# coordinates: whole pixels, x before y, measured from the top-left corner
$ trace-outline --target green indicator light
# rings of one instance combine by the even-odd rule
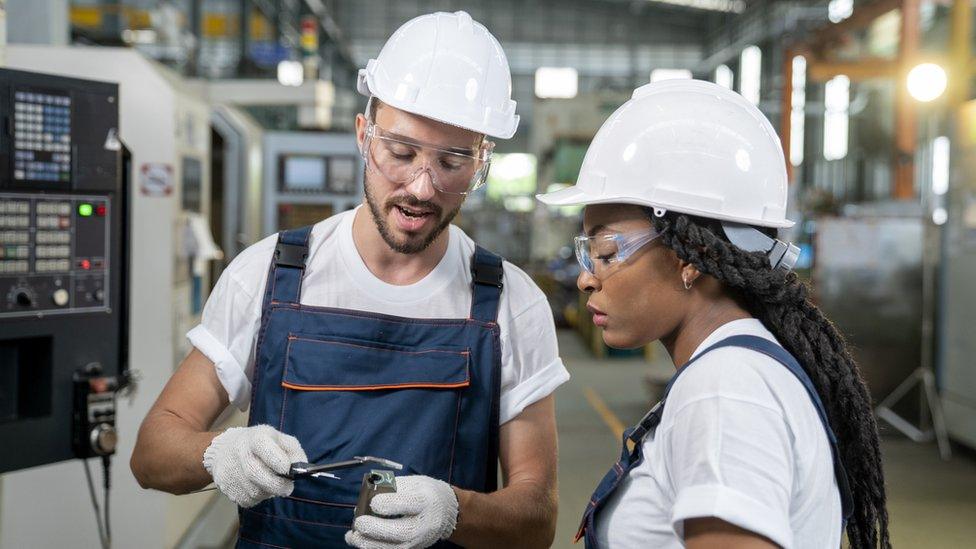
[[[80,216],[85,217],[90,217],[93,213],[93,208],[92,204],[86,203],[81,203],[78,207],[78,212]]]

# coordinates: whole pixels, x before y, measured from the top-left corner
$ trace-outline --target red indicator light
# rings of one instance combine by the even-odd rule
[[[100,217],[104,217],[107,213],[107,209],[106,205],[102,204],[100,204],[96,206],[95,211],[96,216]]]
[[[91,262],[87,259],[83,259],[78,262],[79,267],[84,270],[90,270],[91,268]]]

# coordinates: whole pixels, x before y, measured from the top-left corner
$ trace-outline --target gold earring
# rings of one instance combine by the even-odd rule
[[[685,290],[690,290],[693,284],[693,281],[689,281],[687,278],[683,278],[683,282]]]

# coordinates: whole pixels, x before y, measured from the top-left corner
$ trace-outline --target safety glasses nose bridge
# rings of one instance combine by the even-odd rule
[[[465,195],[481,186],[486,179],[494,143],[485,140],[477,151],[477,156],[445,149],[420,142],[382,135],[383,129],[371,122],[367,129],[362,150],[362,154],[368,169],[377,171],[386,178],[396,183],[403,184],[410,183],[425,172],[430,176],[432,184],[438,191],[450,194]],[[397,151],[393,147],[402,147],[403,151]],[[439,166],[439,162],[446,165]]]

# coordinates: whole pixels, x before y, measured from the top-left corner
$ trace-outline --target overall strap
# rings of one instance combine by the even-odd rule
[[[471,262],[472,276],[472,296],[470,318],[485,323],[492,324],[496,322],[500,298],[503,286],[503,261],[501,257],[477,245]],[[499,436],[501,368],[500,344],[494,353],[491,375],[491,402],[489,420],[488,458],[485,466],[486,492],[492,492],[498,490],[497,471],[500,445]],[[498,338],[498,331],[493,329],[493,337]]]
[[[498,307],[503,286],[503,261],[501,257],[477,245],[471,263],[472,275],[472,297],[470,318],[487,323],[494,323],[497,317]]]
[[[735,338],[727,338],[716,343],[710,346],[695,356],[678,369],[667,384],[659,401],[630,431],[629,439],[636,444],[641,443],[644,437],[650,432],[657,427],[660,422],[663,415],[665,401],[672,387],[679,377],[693,364],[700,358],[713,350],[736,345],[728,342]]]
[[[278,234],[278,241],[272,258],[265,298],[265,308],[269,305],[269,301],[273,302],[298,304],[300,299],[302,279],[304,274],[306,260],[309,252],[308,243],[312,226],[297,229],[282,231]]]

